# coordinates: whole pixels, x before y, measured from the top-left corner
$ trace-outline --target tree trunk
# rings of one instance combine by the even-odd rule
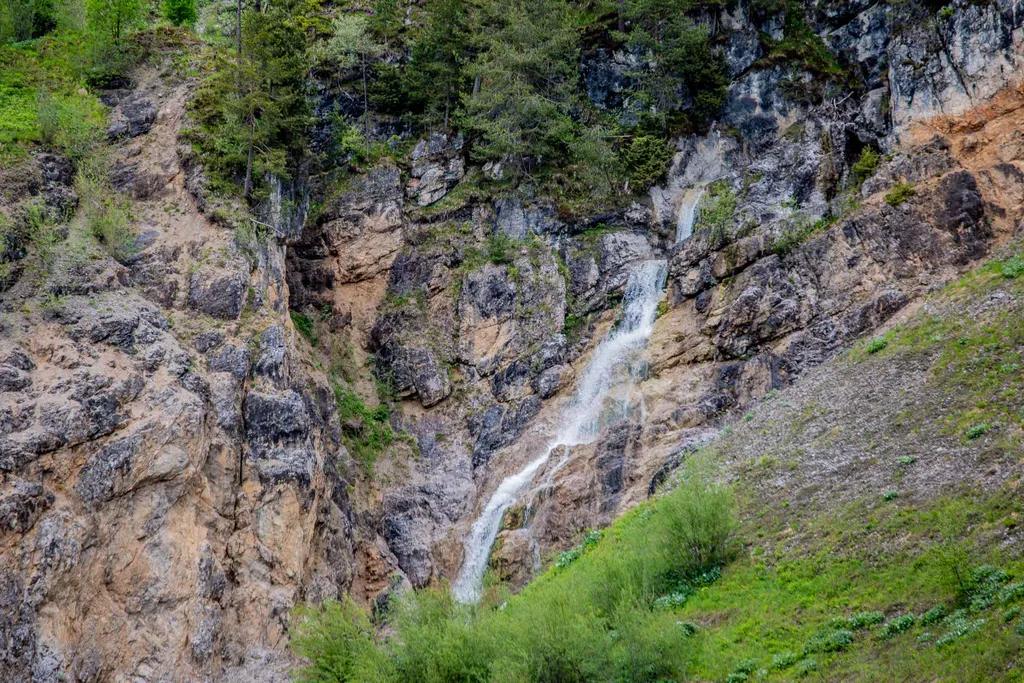
[[[450,103],[450,94],[446,94],[445,103],[444,126],[445,131],[447,132],[449,125]]]
[[[246,174],[243,195],[247,200],[251,192],[252,180],[252,173],[254,146],[254,140],[255,120],[254,115],[250,111],[250,130]]]
[[[238,57],[240,62],[242,47],[242,35],[241,24],[242,4],[242,0],[237,0],[236,5],[236,29],[237,45],[236,54]]]
[[[366,153],[369,157],[370,145],[370,133],[369,128],[368,105],[367,72],[367,56],[365,51],[362,56],[362,82],[364,110],[364,137],[366,148]]]

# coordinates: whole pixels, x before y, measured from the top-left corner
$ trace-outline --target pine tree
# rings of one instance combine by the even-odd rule
[[[470,51],[467,7],[466,0],[432,0],[427,6],[427,19],[419,38],[414,42],[409,67],[409,78],[415,94],[426,103],[426,112],[429,120],[442,122],[445,129],[449,127],[452,111],[458,104],[467,84],[465,65]]]
[[[197,11],[196,0],[164,0],[164,16],[176,26],[189,25],[193,25],[197,19]]]
[[[254,170],[264,174],[287,175],[288,153],[301,153],[305,145],[310,112],[305,93],[305,83],[310,67],[305,35],[298,21],[302,7],[293,0],[277,0],[262,12],[248,11],[243,14],[242,29],[242,51],[238,66],[237,82],[242,86],[236,104],[239,119],[247,132],[247,155],[243,195],[249,197],[252,191]]]
[[[463,97],[464,113],[460,122],[477,136],[476,156],[486,159],[507,158],[516,170],[528,172],[533,167],[550,163],[565,156],[577,131],[570,115],[574,102],[578,73],[577,23],[574,9],[564,0],[498,0],[485,6],[481,19],[482,52],[469,68],[469,74],[474,80],[473,92]]]
[[[368,27],[375,36],[380,39],[385,47],[390,47],[397,39],[403,24],[402,13],[399,0],[373,0],[373,14],[369,22]]]

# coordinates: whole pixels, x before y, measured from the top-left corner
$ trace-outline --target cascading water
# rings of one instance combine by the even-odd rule
[[[478,598],[490,551],[499,530],[503,515],[557,449],[593,442],[597,436],[602,422],[616,421],[629,406],[624,404],[606,406],[606,397],[617,387],[632,380],[630,363],[646,345],[651,333],[667,275],[666,261],[643,261],[630,272],[625,292],[623,316],[619,323],[597,347],[582,376],[566,415],[555,437],[542,454],[516,473],[503,480],[487,502],[465,541],[465,560],[453,588],[454,596],[462,602],[473,602]]]
[[[703,196],[705,189],[705,185],[700,185],[685,190],[682,197],[678,214],[676,237],[676,243],[679,243],[689,238],[692,234],[694,225],[698,216],[698,210],[699,204]]]

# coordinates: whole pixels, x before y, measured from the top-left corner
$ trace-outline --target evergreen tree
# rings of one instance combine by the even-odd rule
[[[718,7],[722,0],[625,0],[620,12],[633,24],[627,40],[631,48],[650,57],[652,66],[632,74],[639,82],[639,109],[646,112],[646,118],[655,120],[663,128],[670,128],[674,122],[679,123],[679,113],[686,108],[691,124],[717,116],[725,100],[725,91],[728,81],[722,56],[711,46],[707,29],[697,25],[687,16],[687,12]]]
[[[409,67],[409,77],[414,95],[426,103],[426,111],[429,121],[442,121],[444,128],[448,129],[453,108],[458,105],[467,83],[465,66],[470,50],[466,0],[431,0],[427,6],[427,20],[418,39],[414,42]]]
[[[390,47],[397,39],[403,24],[402,12],[399,0],[372,0],[373,14],[369,22],[368,26],[373,35],[380,39],[385,47]]]
[[[299,154],[304,149],[310,113],[305,91],[305,83],[310,66],[304,31],[300,25],[301,7],[295,0],[276,0],[262,12],[248,11],[243,14],[242,29],[242,51],[237,82],[242,86],[236,105],[241,115],[237,117],[247,130],[247,157],[243,193],[247,198],[252,190],[254,169],[261,175],[270,173],[284,176],[288,175],[287,162],[289,153]]]
[[[164,0],[164,16],[176,26],[187,25],[191,26],[197,21],[197,11],[196,0]]]
[[[564,157],[577,129],[570,116],[579,76],[577,65],[577,33],[575,12],[565,0],[497,0],[484,6],[481,22],[482,52],[468,69],[474,81],[473,92],[463,97],[464,112],[461,123],[477,136],[475,155],[485,159],[507,158],[516,169],[528,172],[532,168]]]

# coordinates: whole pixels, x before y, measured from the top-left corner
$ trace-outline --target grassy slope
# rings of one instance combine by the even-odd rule
[[[740,510],[742,550],[716,583],[700,590],[676,614],[650,613],[650,629],[690,621],[702,627],[686,644],[686,680],[833,680],[968,681],[1023,680],[1016,671],[1024,638],[1013,630],[1021,621],[1014,608],[1024,606],[1017,597],[964,615],[980,629],[937,648],[935,641],[958,626],[941,621],[882,638],[884,624],[853,630],[853,642],[836,652],[803,652],[815,635],[834,631],[836,622],[862,612],[881,611],[887,620],[907,614],[919,616],[939,604],[955,611],[960,593],[953,569],[990,564],[1008,571],[1012,582],[1024,577],[1018,524],[1024,503],[1020,495],[1024,385],[1024,279],[1019,258],[991,262],[934,296],[916,318],[884,335],[885,345],[869,340],[783,394],[768,399],[706,453],[734,480]],[[586,566],[606,564],[619,544],[605,540],[568,572],[553,569],[523,592],[522,601],[545,600],[558,593],[574,591]],[[644,532],[632,514],[613,527],[611,539]],[[788,656],[796,663],[773,668],[773,661]]]
[[[711,450],[735,472],[740,499],[744,553],[726,568],[721,581],[697,594],[679,615],[706,626],[696,639],[700,647],[691,671],[696,679],[724,680],[745,659],[761,670],[749,679],[787,680],[800,669],[770,670],[773,656],[799,651],[830,619],[876,609],[891,617],[921,613],[938,604],[953,606],[958,588],[951,567],[958,552],[966,553],[969,565],[992,564],[1024,577],[1019,524],[1022,505],[1020,487],[1024,409],[1024,275],[1019,258],[991,262],[935,296],[913,321],[884,335],[885,344],[865,342],[831,367],[805,379],[799,391],[766,401]],[[926,631],[938,638],[948,629],[942,623],[913,627],[906,633],[883,641],[874,629],[856,632],[853,644],[840,653],[812,655],[817,667],[808,680],[1022,680],[1016,671],[1024,638],[1013,631],[1018,619],[1003,620],[1007,603],[969,616],[986,620],[980,631],[940,648],[916,640]]]

